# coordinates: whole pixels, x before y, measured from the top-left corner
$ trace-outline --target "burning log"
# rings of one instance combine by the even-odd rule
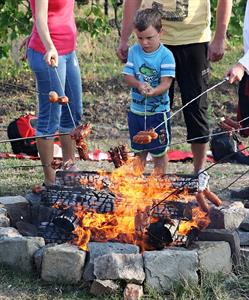
[[[167,246],[173,242],[172,236],[169,229],[165,226],[167,223],[167,221],[163,219],[159,219],[158,221],[150,224],[148,230],[148,237],[149,235],[148,241],[149,245],[153,247],[156,250],[160,250]]]

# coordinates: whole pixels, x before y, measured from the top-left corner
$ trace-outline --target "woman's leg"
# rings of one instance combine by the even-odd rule
[[[37,52],[31,49],[28,49],[28,58],[30,66],[35,75],[37,84],[37,88],[39,92],[38,96],[39,102],[38,115],[38,119],[36,131],[36,135],[40,136],[48,134],[54,134],[58,130],[61,111],[61,106],[57,103],[49,103],[49,92],[53,90],[57,92],[59,96],[60,95],[64,95],[63,86],[63,82],[65,82],[65,74],[63,77],[65,67],[63,67],[63,56],[61,60],[60,58],[59,65],[60,71],[58,71],[62,78],[59,82],[58,77],[54,69],[50,67],[44,62],[43,58],[43,54]],[[45,184],[49,185],[54,184],[55,180],[55,172],[51,165],[53,158],[53,144],[54,146],[53,138],[49,139],[45,139],[41,137],[37,139],[37,145],[42,164],[43,164],[44,176],[44,180]],[[61,80],[62,84],[59,84]]]
[[[82,104],[82,89],[81,76],[78,61],[75,52],[74,52],[66,56],[66,71],[65,92],[69,100],[69,106],[71,111],[71,115],[67,105],[62,106],[62,112],[60,126],[60,132],[66,133],[71,132],[74,128],[74,123],[77,127],[80,124],[82,116],[83,111]],[[61,137],[61,141],[63,156],[63,161],[65,162],[70,160],[75,161],[75,144],[70,135],[66,135]]]
[[[53,185],[55,181],[55,170],[51,167],[51,163],[53,159],[53,150],[54,144],[53,140],[49,139],[37,138],[37,146],[40,157],[43,166],[44,178],[45,176],[44,181],[45,185]]]

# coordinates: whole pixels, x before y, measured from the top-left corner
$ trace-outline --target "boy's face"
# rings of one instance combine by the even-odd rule
[[[145,52],[152,52],[159,48],[160,43],[160,39],[161,31],[159,32],[152,26],[150,25],[148,28],[141,32],[136,29],[134,29],[134,31],[137,37],[139,43]]]

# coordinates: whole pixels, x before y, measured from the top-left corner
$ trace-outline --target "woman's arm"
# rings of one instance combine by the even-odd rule
[[[51,38],[48,26],[48,0],[35,0],[35,11],[36,27],[39,34],[41,40],[46,50],[44,57],[45,62],[50,65],[52,64],[51,60],[53,57],[54,61],[53,64],[57,66],[58,64],[58,53],[55,47]]]

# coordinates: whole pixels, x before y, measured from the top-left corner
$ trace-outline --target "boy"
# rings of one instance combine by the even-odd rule
[[[171,135],[169,118],[170,114],[170,106],[168,92],[170,86],[175,75],[175,61],[173,55],[160,41],[160,36],[162,32],[161,14],[154,10],[149,8],[137,12],[134,22],[134,29],[138,42],[131,47],[128,55],[128,59],[123,71],[125,80],[131,88],[131,93],[132,99],[128,116],[128,123],[132,149],[139,158],[144,168],[146,164],[146,158],[149,152],[154,159],[154,171],[156,175],[165,174],[167,163],[167,156],[166,152],[171,140]],[[158,138],[145,145],[134,143],[131,139],[140,131],[147,130],[155,128],[158,134]],[[163,123],[158,129],[157,126]]]

